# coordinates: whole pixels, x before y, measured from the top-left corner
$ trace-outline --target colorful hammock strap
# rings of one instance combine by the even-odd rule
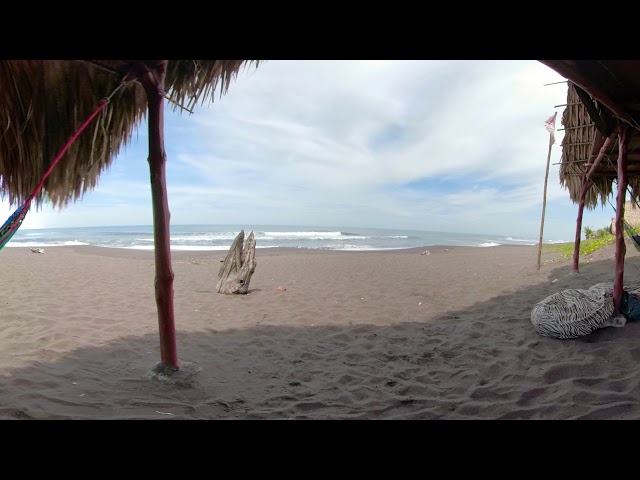
[[[84,122],[67,142],[55,158],[43,176],[40,182],[34,191],[26,201],[24,206],[28,206],[31,202],[38,194],[43,187],[47,178],[69,148],[92,121],[109,103],[111,99],[120,88],[132,81],[121,81],[118,85],[107,97],[103,98],[96,109]]]
[[[95,111],[91,114],[66,143],[54,159],[44,174],[41,180],[31,195],[26,200],[9,218],[0,228],[0,250],[4,247],[16,232],[23,221],[29,209],[32,200],[36,197],[43,187],[46,180],[66,152],[79,136],[99,113],[109,104],[110,100],[113,96],[121,87],[130,82],[121,81],[111,94],[102,99]]]
[[[28,205],[21,205],[9,218],[1,228],[0,226],[0,250],[5,246],[17,231],[27,214],[29,207]]]
[[[46,180],[68,149],[74,143],[77,138],[100,112],[109,103],[109,99],[104,99],[95,110],[85,121],[63,147],[51,164],[43,176],[40,182],[37,186],[32,194],[28,198],[25,203],[27,207],[43,187]]]
[[[29,209],[31,202],[43,187],[45,180],[49,176],[64,154],[82,132],[109,102],[108,98],[102,101],[96,109],[79,128],[63,147],[51,164],[43,176],[40,182],[33,192],[21,206],[14,212],[0,229],[0,250],[4,247],[16,232],[23,221]]]

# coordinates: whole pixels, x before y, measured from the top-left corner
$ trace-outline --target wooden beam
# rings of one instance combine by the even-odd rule
[[[575,129],[586,128],[593,126],[595,126],[595,123],[589,123],[591,124],[586,124],[572,127],[564,128],[557,129],[557,131],[575,130]]]
[[[590,165],[591,160],[593,157],[581,159],[568,161],[563,161],[552,164],[554,165],[575,164],[579,163],[583,163],[586,165]],[[640,160],[640,153],[627,153],[627,161],[636,161],[636,162]],[[628,162],[628,167],[632,167],[634,165],[639,165],[640,163],[630,164]],[[613,152],[609,152],[604,155],[613,155]],[[617,153],[616,158],[617,160]],[[598,154],[593,154],[596,155]]]
[[[607,137],[601,147],[597,157],[595,158],[586,174],[586,178],[588,181],[598,167],[606,154],[609,147],[612,143],[614,136],[612,135]]]
[[[593,140],[593,144],[591,148],[590,154],[590,158],[592,158],[596,157],[599,153],[607,137],[603,136],[597,129],[596,132],[595,136]]]
[[[629,116],[625,109],[607,94],[601,87],[597,81],[591,80],[591,76],[583,72],[581,68],[572,60],[539,60],[554,70],[580,87],[605,106],[614,114],[623,119],[629,121]]]
[[[584,142],[566,143],[562,143],[562,145],[563,147],[581,145],[589,145],[593,144],[593,141],[587,141],[589,142]]]
[[[574,84],[574,88],[584,106],[587,110],[597,129],[605,138],[612,134],[613,126],[608,122],[598,109],[590,95],[577,85]]]
[[[617,179],[617,171],[609,170],[602,172],[596,172],[593,176],[593,178],[598,178]],[[564,176],[578,176],[582,177],[585,175],[582,173],[565,173]],[[636,174],[640,174],[640,169],[633,169],[631,170],[627,169],[628,174],[632,173]]]
[[[117,71],[98,62],[91,60],[80,60],[80,61],[99,68],[107,72],[118,75],[123,78],[125,78],[124,75],[128,76],[127,72],[122,72]],[[195,112],[194,111],[174,101],[170,98],[168,94],[164,97],[179,108],[188,112],[192,114]],[[131,68],[129,66],[127,71]]]
[[[632,99],[624,99],[620,100],[623,101],[626,108],[627,108],[631,111],[636,110],[640,110],[640,101],[637,100],[637,96]]]
[[[594,172],[593,177],[610,176],[617,178],[617,168],[608,167],[604,168],[602,167],[596,172]],[[636,165],[632,166],[627,165],[627,173],[640,173],[640,166]]]
[[[127,72],[120,72],[112,68],[102,64],[93,60],[80,60],[80,61],[99,68],[105,71],[113,74],[120,78]]]
[[[581,102],[573,102],[571,103],[570,103],[554,105],[554,109],[555,108],[566,106],[583,105],[583,103]]]

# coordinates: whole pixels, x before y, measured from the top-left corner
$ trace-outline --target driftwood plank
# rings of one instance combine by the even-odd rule
[[[244,230],[241,230],[234,240],[226,257],[220,268],[218,276],[218,281],[216,285],[216,292],[226,294],[246,294],[249,289],[249,285],[251,277],[255,270],[257,263],[255,257],[255,251],[256,243],[253,232],[251,232],[243,249],[244,235]]]

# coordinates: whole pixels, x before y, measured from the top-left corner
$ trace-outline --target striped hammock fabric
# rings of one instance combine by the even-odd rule
[[[633,228],[623,219],[623,225],[626,232],[628,236],[631,240],[636,250],[640,252],[640,236],[635,233]]]
[[[8,219],[0,229],[0,251],[5,246],[16,232],[25,218],[27,213],[29,209],[29,205],[30,204],[26,203],[18,207],[18,208]]]
[[[61,159],[64,154],[82,132],[89,124],[108,103],[110,98],[124,83],[121,83],[108,98],[103,99],[95,110],[77,130],[62,148],[61,150],[51,163],[41,180],[33,192],[27,199],[9,218],[0,229],[0,251],[6,245],[16,232],[20,226],[28,212],[31,203],[43,187],[46,179]]]

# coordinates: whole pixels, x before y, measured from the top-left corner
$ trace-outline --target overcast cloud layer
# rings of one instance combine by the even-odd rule
[[[544,178],[549,135],[542,124],[557,109],[559,129],[563,107],[553,107],[566,102],[566,84],[542,86],[563,78],[537,61],[270,61],[242,71],[225,96],[209,106],[198,107],[193,115],[173,112],[168,105],[166,129],[168,191],[173,224],[262,224],[390,228],[496,234],[537,238],[539,232]],[[135,142],[116,158],[110,170],[104,173],[96,190],[60,212],[47,207],[30,213],[22,228],[151,224],[152,216],[147,158],[146,124],[141,125]],[[577,209],[559,184],[557,164],[550,167],[544,239],[573,239]],[[611,207],[585,212],[584,226],[606,227],[614,214]],[[559,163],[562,132],[557,132],[551,163]],[[6,202],[0,204],[3,219],[12,212]]]

